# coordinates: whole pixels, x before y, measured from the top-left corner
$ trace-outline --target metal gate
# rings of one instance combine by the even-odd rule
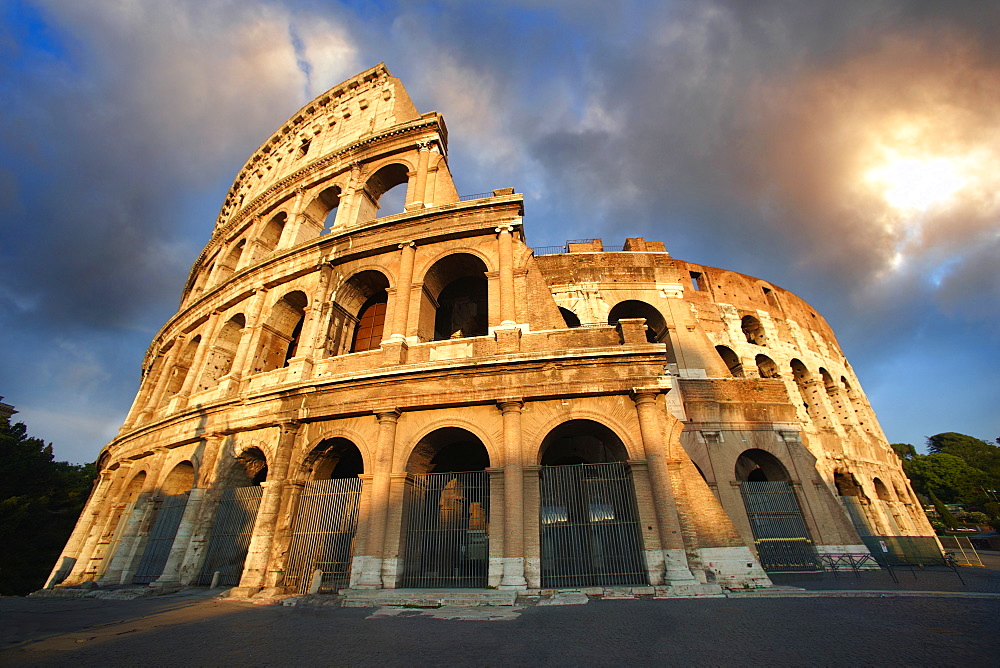
[[[649,583],[644,562],[636,499],[630,468],[626,462],[542,467],[540,484],[541,493],[540,516],[541,562],[542,587],[549,588],[613,585],[641,585]]]
[[[791,484],[783,481],[740,482],[740,489],[752,530],[760,561],[764,569],[770,572],[816,570],[820,568],[815,548],[809,536],[800,507]]]
[[[872,531],[871,524],[860,498],[856,496],[837,496],[847,511],[853,525],[857,531],[860,537],[865,538],[879,533]]]
[[[225,489],[221,496],[203,566],[194,584],[206,586],[212,583],[215,572],[219,573],[218,585],[235,586],[239,584],[252,535],[258,508],[263,490],[260,486]]]
[[[489,548],[488,531],[489,503],[489,474],[485,471],[408,475],[404,501],[405,510],[403,587],[428,588],[482,588],[487,586]]]
[[[307,482],[303,489],[293,531],[285,580],[285,585],[304,594],[309,591],[316,571],[320,573],[319,592],[332,593],[349,585],[354,541],[362,483],[359,477]]]
[[[162,574],[187,503],[188,493],[164,497],[160,507],[157,512],[148,540],[133,579],[133,583],[140,584],[147,584],[156,580]]]

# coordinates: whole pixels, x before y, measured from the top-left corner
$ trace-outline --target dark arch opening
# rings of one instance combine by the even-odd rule
[[[305,209],[303,213],[314,224],[323,228],[324,233],[329,232],[334,225],[339,207],[341,195],[341,187],[334,185],[323,190]]]
[[[428,271],[424,279],[424,291],[421,309],[421,339],[444,340],[486,335],[488,331],[489,320],[488,287],[485,263],[476,256],[465,253],[456,253],[438,260]],[[433,313],[433,332],[427,331],[430,313]]]
[[[865,497],[860,485],[854,475],[850,472],[842,469],[839,469],[834,472],[834,483],[839,495],[847,497]]]
[[[734,377],[743,377],[743,365],[738,355],[733,350],[726,346],[719,345],[715,347],[722,360],[726,365],[730,373]]]
[[[275,304],[267,321],[260,342],[259,352],[253,372],[269,371],[286,366],[297,353],[302,327],[304,322],[307,299],[303,291],[294,291],[287,294]]]
[[[750,449],[743,452],[737,460],[735,467],[736,480],[743,482],[775,482],[779,481],[790,482],[791,479],[786,468],[777,457],[762,449]]]
[[[658,343],[663,341],[666,335],[666,322],[660,311],[650,304],[637,300],[626,300],[613,307],[609,313],[608,320],[608,325],[616,325],[620,319],[633,318],[646,318],[646,338],[649,343]]]
[[[406,165],[394,163],[382,167],[369,178],[364,187],[365,200],[359,220],[361,222],[402,212],[405,206],[409,169]]]
[[[311,480],[318,480],[355,478],[364,473],[363,457],[358,447],[350,440],[340,437],[323,440],[315,447],[307,458],[304,465]]]
[[[411,453],[406,466],[406,472],[417,474],[463,472],[482,471],[490,466],[489,453],[480,439],[470,432],[457,427],[446,427],[434,431],[422,438]]]
[[[559,307],[559,310],[567,327],[572,328],[579,327],[581,324],[579,317],[572,311],[563,307]]]
[[[779,378],[780,376],[777,366],[773,360],[767,356],[762,354],[758,354],[755,359],[759,374],[761,378]]]
[[[764,328],[759,320],[755,316],[748,315],[741,318],[741,327],[746,339],[749,343],[761,346],[766,346],[766,340]]]
[[[875,489],[876,495],[879,500],[889,502],[893,501],[892,495],[888,487],[877,477],[873,479],[873,484]]]
[[[542,441],[540,453],[540,463],[544,466],[551,466],[621,462],[629,461],[628,452],[621,438],[609,428],[597,422],[584,419],[576,419],[561,424],[553,429]]]
[[[256,447],[252,447],[240,453],[235,459],[232,473],[228,481],[227,487],[239,487],[258,486],[267,479],[268,469],[266,458],[262,450]]]

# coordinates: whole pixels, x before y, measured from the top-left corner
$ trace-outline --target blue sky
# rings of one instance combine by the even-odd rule
[[[512,186],[526,195],[526,233],[532,246],[558,245],[569,238],[642,236],[664,242],[675,257],[759,276],[798,293],[828,318],[892,441],[917,444],[936,432],[957,431],[992,440],[1000,434],[1000,272],[1000,46],[1000,5],[983,2],[544,2],[367,2],[180,0],[169,2],[0,0],[0,391],[35,435],[53,442],[58,459],[89,462],[117,431],[138,386],[141,359],[152,336],[176,308],[187,272],[209,235],[226,191],[245,158],[289,116],[315,95],[382,60],[401,78],[420,110],[444,113],[450,131],[450,165],[462,194]]]

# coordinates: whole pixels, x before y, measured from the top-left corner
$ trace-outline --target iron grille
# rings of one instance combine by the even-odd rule
[[[542,586],[548,588],[615,585],[641,585],[649,583],[644,563],[635,492],[629,466],[625,463],[607,463],[544,467],[541,472],[541,495],[540,518]]]
[[[218,585],[235,586],[239,584],[252,535],[257,512],[263,490],[260,486],[224,489],[219,503],[204,564],[195,584],[205,586],[212,583],[215,572],[219,573]]]
[[[408,475],[404,504],[405,510],[403,587],[428,588],[481,588],[487,586],[489,547],[488,528],[489,506],[489,475],[486,471]]]
[[[294,526],[285,581],[285,585],[304,594],[309,591],[318,570],[320,579],[318,591],[324,593],[334,593],[341,588],[349,585],[354,541],[362,483],[357,477],[307,482],[304,486]]]
[[[156,580],[162,573],[165,566],[186,506],[188,498],[188,493],[164,497],[161,505],[157,512],[149,537],[133,579],[133,583],[140,584],[147,584]]]
[[[740,489],[750,523],[761,564],[766,571],[789,571],[816,570],[821,567],[809,535],[794,490],[787,481],[753,481],[740,483]]]

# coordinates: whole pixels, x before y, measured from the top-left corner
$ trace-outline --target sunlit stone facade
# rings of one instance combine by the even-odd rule
[[[100,452],[100,479],[48,585],[142,583],[167,588],[188,584],[233,586],[235,595],[410,587],[550,588],[592,586],[654,587],[660,593],[711,593],[721,587],[769,587],[767,568],[802,566],[818,553],[866,552],[861,534],[931,535],[913,494],[829,326],[808,304],[781,288],[744,275],[673,259],[662,244],[635,238],[612,249],[593,239],[534,251],[525,241],[523,198],[511,188],[460,198],[447,165],[447,131],[440,114],[418,112],[400,83],[381,64],[333,88],[300,110],[249,158],[226,197],[210,241],[192,268],[178,311],[155,336],[144,363],[142,384],[120,435]],[[778,498],[792,524],[776,526],[752,508],[764,498]],[[770,543],[788,547],[800,557],[764,555]],[[401,212],[381,208],[398,185]]]

